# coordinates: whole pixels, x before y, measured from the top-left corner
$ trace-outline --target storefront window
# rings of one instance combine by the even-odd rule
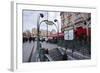
[[[74,33],[73,29],[65,31],[64,32],[64,39],[67,40],[73,40],[74,38]]]

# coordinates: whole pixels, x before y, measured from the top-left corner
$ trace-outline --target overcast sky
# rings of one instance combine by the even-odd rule
[[[51,21],[55,21],[53,20],[56,19],[58,20],[58,24],[57,22],[54,22],[56,25],[59,24],[59,31],[61,31],[60,28],[61,30],[61,25],[60,12],[52,12],[48,11],[50,12],[44,11],[37,11],[27,10],[23,10],[23,32],[27,30],[29,30],[31,33],[32,29],[33,28],[37,28],[37,19],[39,14],[41,13],[45,16],[42,18],[40,18],[40,23],[42,20],[46,20],[47,19]],[[48,27],[48,31],[52,31],[53,30],[57,31],[57,27],[56,29],[55,25],[49,25]],[[40,29],[46,30],[47,29],[47,25],[43,22],[44,23],[41,23]]]

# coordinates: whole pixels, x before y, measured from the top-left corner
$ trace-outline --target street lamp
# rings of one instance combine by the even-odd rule
[[[54,22],[57,22],[59,20],[55,19]]]
[[[41,13],[40,12],[40,17],[43,18],[45,16]]]
[[[54,22],[52,21],[46,20],[41,21],[40,24],[43,22],[44,22],[48,25],[55,25],[55,26],[57,29],[57,35],[59,38],[59,23],[58,26],[54,23],[55,22],[58,22],[57,18],[56,20],[55,18]],[[57,38],[57,40],[58,40],[58,39]]]
[[[57,22],[58,27],[57,28],[57,36],[58,36],[57,40],[59,41],[59,26],[57,18],[56,20],[55,18],[54,22]]]
[[[40,29],[40,17],[43,18],[45,16],[41,13],[40,13],[37,20],[37,62],[40,55],[40,47],[41,45],[39,41],[40,41],[40,37],[39,33]]]
[[[42,22],[44,22],[48,25],[55,25],[57,29],[57,32],[59,32],[59,28],[57,26],[54,22],[57,22],[59,20],[55,19],[53,23],[53,21],[44,20],[40,22],[40,17],[43,18],[45,16],[41,13],[40,13],[37,20],[37,51],[38,53],[37,58],[37,62],[39,57],[40,59],[40,46],[41,48],[40,39],[40,34],[39,36],[40,26]]]

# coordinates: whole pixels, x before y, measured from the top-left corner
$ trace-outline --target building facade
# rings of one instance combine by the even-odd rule
[[[50,35],[52,33],[49,31],[41,29],[39,35],[40,33],[40,37],[46,37]],[[37,37],[37,29],[35,28],[32,29],[32,34],[35,36],[33,37]]]
[[[89,36],[90,35],[90,33],[91,32],[90,29],[91,29],[91,14],[90,13],[81,13],[81,12],[61,12],[60,15],[61,16],[61,30],[62,32],[65,32],[65,31],[70,31],[70,30],[73,30],[73,37],[75,38],[76,35],[78,37],[78,36],[82,36],[82,35]],[[70,34],[70,33],[69,34]],[[69,36],[70,36],[70,35]]]

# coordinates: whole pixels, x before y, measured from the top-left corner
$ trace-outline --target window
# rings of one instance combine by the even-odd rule
[[[64,32],[64,39],[67,40],[73,40],[74,38],[74,33],[73,29],[65,31]]]

